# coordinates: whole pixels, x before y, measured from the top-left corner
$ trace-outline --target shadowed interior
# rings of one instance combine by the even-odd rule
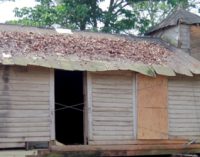
[[[67,145],[72,144],[82,144],[84,143],[83,130],[83,98],[83,73],[78,71],[76,71],[70,72],[72,71],[55,70],[55,107],[56,133],[56,140],[60,142]],[[70,108],[73,107],[74,105],[74,108]],[[69,107],[64,107],[67,106]]]

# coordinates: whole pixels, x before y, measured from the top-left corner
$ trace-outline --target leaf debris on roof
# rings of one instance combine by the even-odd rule
[[[159,64],[164,63],[168,55],[170,55],[170,51],[154,42],[142,41],[130,41],[124,38],[120,39],[99,38],[79,36],[63,35],[52,34],[50,35],[29,33],[17,32],[0,32],[0,50],[5,51],[13,56],[30,56],[35,55],[44,58],[47,56],[61,56],[66,57],[70,55],[74,55],[81,59],[87,58],[91,60],[103,60],[107,61],[114,60],[126,60],[132,62],[140,62],[146,64]]]
[[[33,27],[28,27],[4,24],[0,24],[0,63],[4,65],[17,65],[24,66],[31,65],[57,69],[70,70],[93,71],[124,70],[129,70],[141,73],[150,76],[154,76],[157,74],[169,76],[175,76],[176,73],[191,76],[194,74],[200,74],[200,62],[182,51],[159,40],[153,38],[125,36],[113,35],[100,33],[82,32],[73,32],[73,35],[61,35],[50,29],[44,29]]]

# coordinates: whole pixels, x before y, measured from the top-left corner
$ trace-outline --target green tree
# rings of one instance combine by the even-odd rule
[[[19,9],[17,7],[14,11],[16,16],[20,19],[16,21],[9,21],[9,23],[14,23],[26,25],[48,27],[55,23],[59,24],[64,27],[81,30],[90,30],[107,32],[116,33],[122,33],[131,30],[135,29],[142,33],[144,32],[151,26],[163,19],[159,17],[165,17],[171,10],[179,5],[186,8],[191,4],[186,0],[109,0],[109,5],[107,10],[102,10],[98,5],[105,0],[57,0],[56,3],[52,0],[36,0],[40,3],[38,5],[32,8],[25,8]]]
[[[135,5],[134,3],[133,6],[133,10],[138,20],[136,24],[135,28],[142,34],[148,30],[151,27],[162,21],[164,19],[175,9],[178,7],[181,8],[183,8],[187,10],[197,7],[197,1],[179,0],[166,0],[168,1],[162,0],[156,0],[158,1],[148,0],[150,1],[145,1],[139,2]]]

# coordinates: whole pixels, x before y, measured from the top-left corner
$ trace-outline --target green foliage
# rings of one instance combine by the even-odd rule
[[[175,9],[178,7],[181,8],[187,9],[191,7],[195,7],[196,6],[195,3],[190,2],[187,0],[158,0],[152,1],[154,0],[150,0],[146,1],[141,1],[135,4],[134,2],[133,5],[133,11],[137,17],[137,21],[136,24],[135,29],[139,30],[140,34],[142,34],[148,30],[151,27],[162,21],[164,19]]]
[[[19,9],[17,8],[13,11],[15,12],[15,16],[19,18],[19,20],[11,21],[7,22],[9,23],[27,25],[31,26],[48,27],[55,23],[67,28],[82,30],[88,30],[108,32],[115,33],[126,33],[130,30],[137,30],[142,34],[150,27],[158,23],[170,13],[173,9],[177,7],[181,7],[188,8],[191,4],[186,0],[109,0],[109,6],[107,10],[102,10],[98,5],[105,0],[57,0],[56,4],[51,0],[35,0],[40,3],[32,8],[26,8]]]
[[[11,21],[11,23],[17,23],[26,25],[41,26],[50,26],[56,22],[60,20],[57,15],[57,11],[56,8],[51,0],[36,0],[42,4],[37,6],[33,8],[29,8],[25,7],[21,9],[17,8],[15,8],[14,13],[15,11],[15,16],[21,18],[17,21]]]

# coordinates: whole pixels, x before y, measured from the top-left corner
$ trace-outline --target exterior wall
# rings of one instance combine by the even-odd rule
[[[162,76],[158,76],[155,78],[150,77],[139,74],[137,76],[137,108],[138,112],[137,133],[137,139],[168,139],[168,119],[167,100],[167,78]]]
[[[191,56],[192,56],[197,59],[200,60],[200,26],[191,26],[191,39],[190,37],[191,41]]]
[[[157,37],[162,39],[167,42],[177,47],[178,47],[179,33],[179,27],[177,26],[173,27],[168,28],[170,29],[166,29],[159,31],[158,31],[151,35],[154,37]]]
[[[132,72],[122,71],[111,72],[104,72],[88,73],[88,105],[89,119],[89,144],[128,144],[132,142],[135,138],[135,129],[136,125],[134,120],[136,119],[134,105],[135,107],[135,76]]]
[[[0,148],[17,147],[21,147],[25,146],[25,142],[42,141],[50,141],[50,116],[49,112],[50,106],[50,71],[49,69],[32,67],[23,67],[11,66],[13,67],[5,66],[0,66],[0,121]]]
[[[158,37],[171,44],[175,46],[184,50],[184,51],[189,53],[190,51],[190,26],[188,25],[180,24],[180,25],[167,28],[168,29],[161,30],[157,32],[156,32],[151,36],[156,37]]]
[[[169,95],[168,99],[169,111],[169,133],[171,138],[192,139],[200,139],[200,77],[193,78],[181,77],[177,77],[169,79],[169,89],[168,91]]]

